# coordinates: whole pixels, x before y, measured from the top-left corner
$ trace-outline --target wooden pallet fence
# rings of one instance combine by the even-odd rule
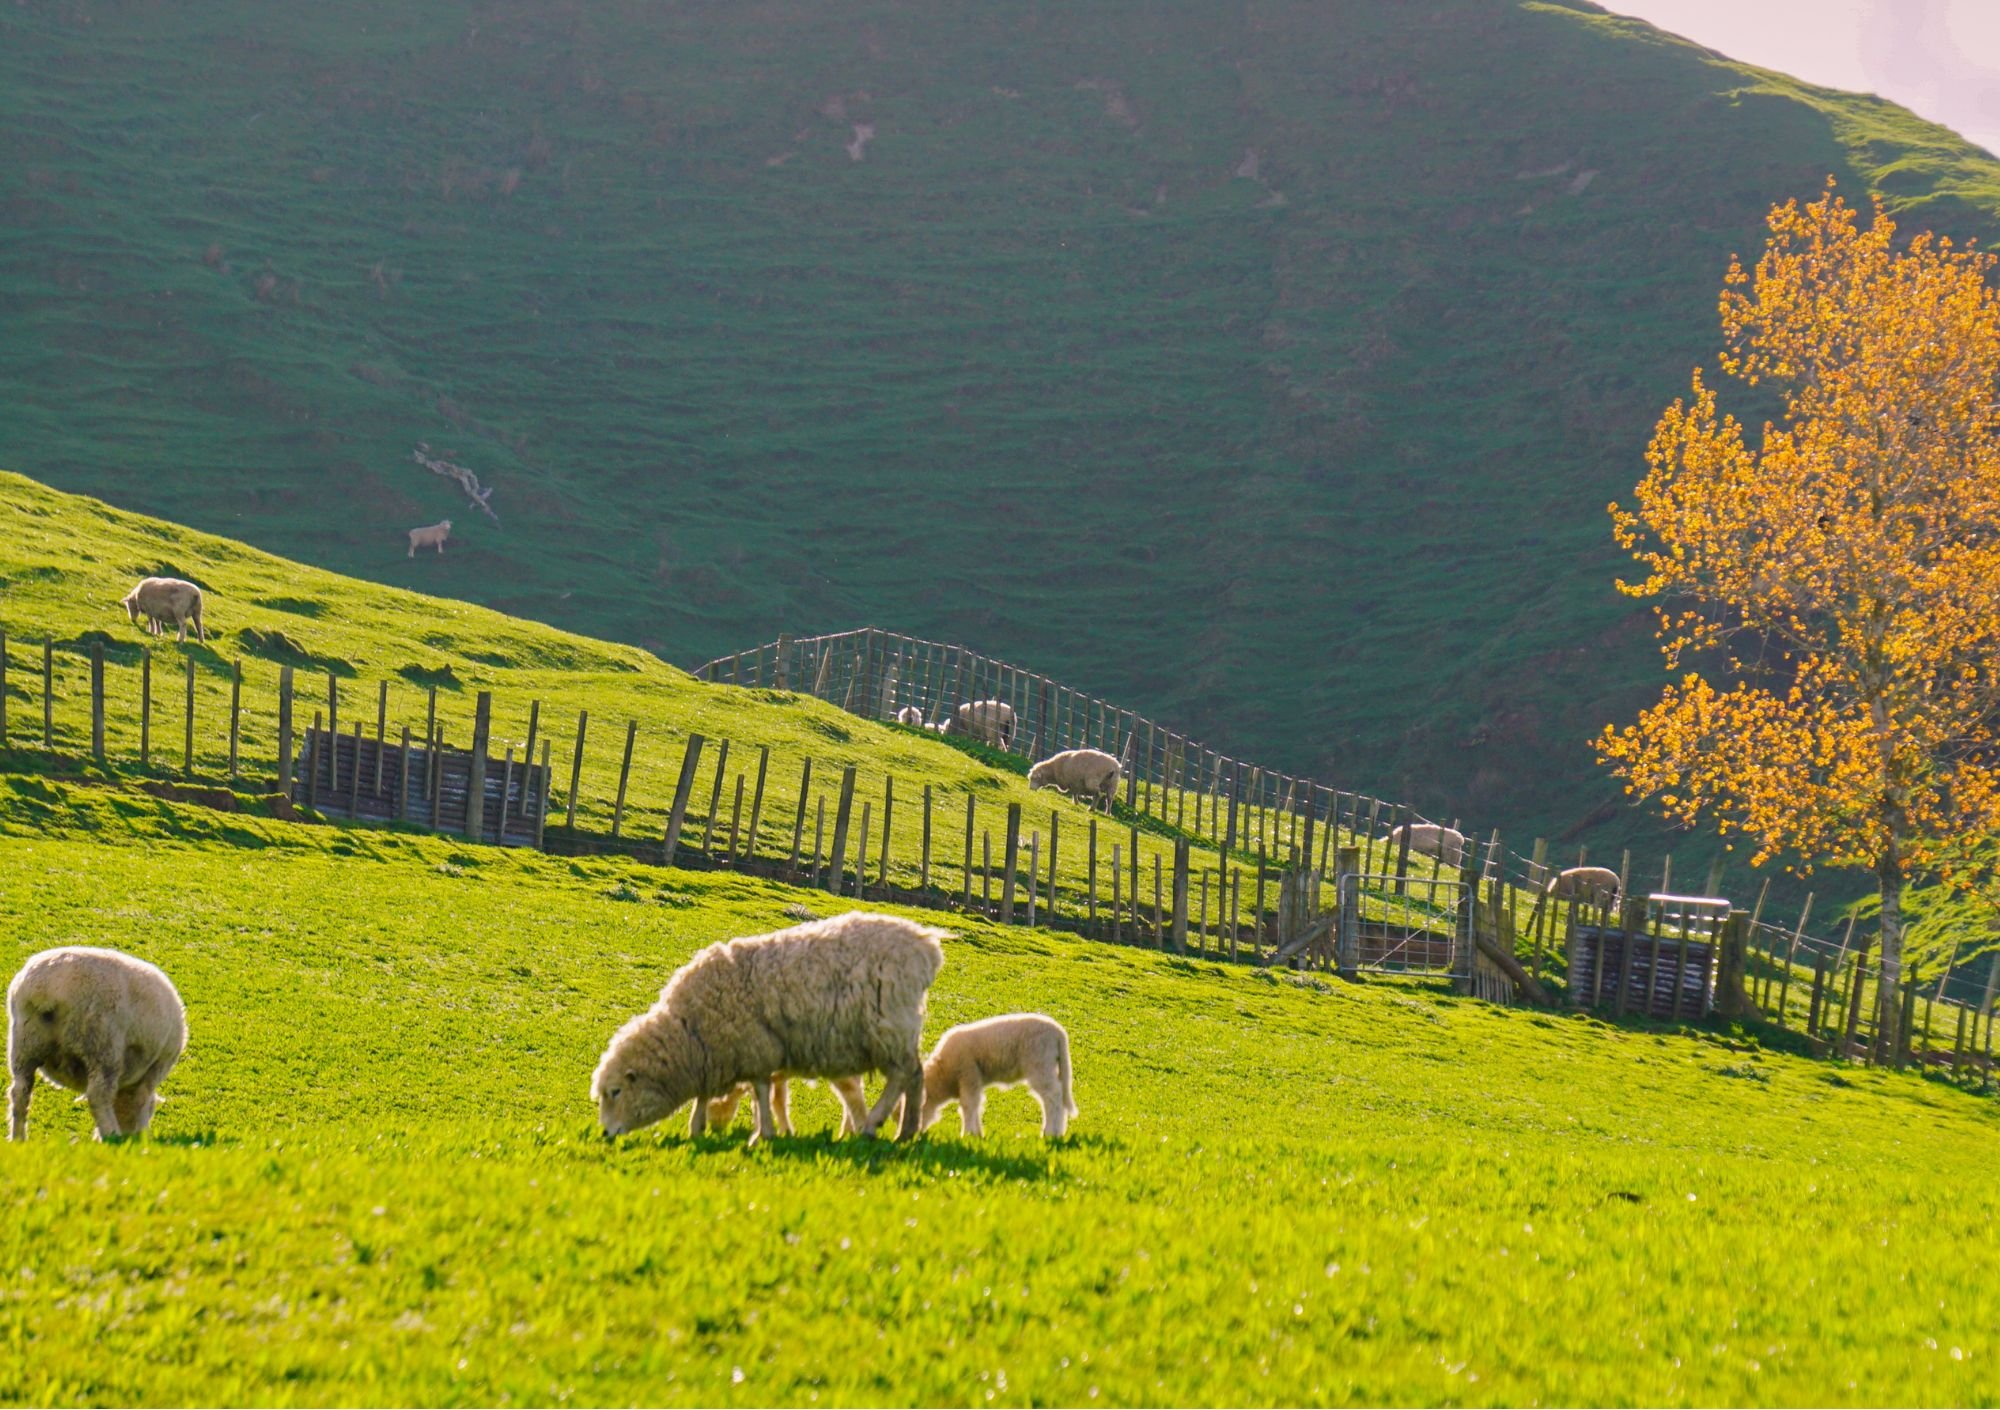
[[[301,735],[298,771],[290,797],[323,815],[370,822],[411,822],[440,832],[467,834],[474,779],[478,776],[473,751],[406,743],[393,744],[368,736],[359,721],[350,733],[337,733],[316,723]],[[546,742],[542,762],[484,771],[479,841],[497,845],[535,847],[542,834],[548,790]]]

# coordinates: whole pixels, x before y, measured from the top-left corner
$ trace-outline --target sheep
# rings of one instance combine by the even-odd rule
[[[949,735],[964,735],[1002,749],[1010,747],[1016,726],[1016,716],[1012,706],[1002,701],[989,699],[975,702],[961,703],[940,732]]]
[[[142,613],[148,618],[148,631],[156,635],[161,633],[164,622],[172,621],[178,626],[178,641],[185,642],[188,623],[193,622],[200,642],[207,641],[202,618],[203,596],[201,589],[194,584],[181,579],[149,577],[140,581],[121,601],[132,623],[136,626]]]
[[[921,727],[925,725],[924,714],[921,708],[912,705],[900,708],[896,713],[895,719],[898,724],[913,727]]]
[[[10,1141],[25,1141],[29,1106],[37,1071],[58,1086],[83,1092],[94,1116],[98,1140],[145,1132],[157,1105],[157,1088],[186,1049],[185,1008],[171,980],[156,966],[116,950],[74,946],[45,950],[28,958],[7,988]]]
[[[693,1099],[688,1134],[698,1137],[706,1127],[709,1099],[726,1097],[739,1082],[748,1082],[756,1096],[757,1120],[752,1143],[776,1135],[771,1102],[775,1074],[841,1079],[879,1069],[887,1080],[882,1095],[860,1120],[859,1133],[868,1137],[906,1095],[898,1139],[916,1137],[922,1088],[921,1036],[927,991],[943,963],[943,931],[888,915],[857,912],[720,943],[702,950],[672,976],[653,1008],[627,1022],[612,1038],[591,1080],[604,1135],[611,1138],[664,1119]]]
[[[982,1117],[984,1091],[1026,1084],[1042,1110],[1042,1134],[1049,1138],[1061,1137],[1077,1111],[1072,1090],[1072,1074],[1068,1036],[1061,1024],[1046,1015],[1022,1012],[956,1026],[945,1033],[924,1063],[922,1129],[934,1124],[945,1106],[956,1100],[960,1107],[962,1135],[983,1136]]]
[[[1564,870],[1549,879],[1545,888],[1546,896],[1553,901],[1577,898],[1592,906],[1611,906],[1616,904],[1619,894],[1619,878],[1617,873],[1604,867],[1580,866]]]
[[[1085,748],[1062,751],[1035,764],[1027,774],[1030,789],[1050,788],[1062,791],[1077,799],[1087,798],[1108,808],[1115,797],[1121,774],[1121,764],[1117,758],[1101,750]]]
[[[1464,834],[1453,828],[1437,824],[1424,823],[1408,825],[1409,851],[1413,854],[1433,857],[1446,867],[1460,866],[1465,853],[1466,840]],[[1388,842],[1392,854],[1400,849],[1406,830],[1406,826],[1398,826],[1389,833]]]
[[[844,1136],[858,1132],[868,1109],[864,1089],[860,1077],[835,1078],[830,1083],[840,1100],[844,1113],[838,1133]],[[738,1083],[725,1096],[708,1100],[706,1125],[720,1130],[732,1122],[743,1098],[751,1092],[747,1083]],[[787,1074],[779,1073],[772,1078],[771,1108],[777,1134],[788,1136],[794,1134],[789,1111],[789,1080]]]
[[[435,524],[411,529],[407,531],[409,546],[407,557],[413,558],[418,548],[435,546],[438,554],[442,554],[444,544],[452,527],[452,521],[447,518]]]

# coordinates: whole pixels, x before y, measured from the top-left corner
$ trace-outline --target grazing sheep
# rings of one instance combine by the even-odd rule
[[[858,1132],[867,1112],[864,1088],[860,1077],[834,1078],[831,1083],[842,1104],[843,1118],[838,1133],[844,1136]],[[725,1128],[733,1121],[740,1102],[751,1091],[747,1083],[738,1083],[725,1096],[709,1100],[706,1124],[717,1129]],[[773,1120],[778,1135],[794,1135],[789,1110],[789,1078],[781,1072],[773,1078],[771,1101]]]
[[[954,1027],[944,1034],[924,1064],[922,1127],[935,1123],[943,1107],[956,1100],[960,1106],[962,1134],[982,1136],[983,1093],[987,1090],[1027,1084],[1042,1111],[1044,1137],[1062,1137],[1069,1119],[1078,1113],[1073,1097],[1069,1039],[1063,1027],[1047,1015],[1028,1013],[999,1016]]]
[[[726,1097],[739,1082],[749,1083],[756,1097],[757,1123],[753,1142],[776,1134],[771,1102],[775,1074],[840,1079],[880,1070],[887,1080],[881,1097],[859,1122],[860,1134],[870,1135],[906,1094],[899,1137],[916,1137],[922,1079],[920,1044],[927,991],[943,962],[942,931],[896,917],[856,912],[706,947],[673,975],[653,1008],[627,1022],[610,1041],[590,1086],[606,1136],[616,1136],[662,1120],[693,1099],[690,1136],[705,1130],[709,1099]]]
[[[1604,867],[1580,866],[1564,870],[1550,878],[1545,888],[1548,899],[1557,901],[1578,898],[1593,906],[1616,905],[1619,893],[1619,878],[1617,873]]]
[[[1409,851],[1413,854],[1433,857],[1446,867],[1460,867],[1465,854],[1466,838],[1461,832],[1453,828],[1436,824],[1415,824],[1408,827]],[[1392,855],[1399,851],[1406,828],[1399,826],[1390,832],[1388,842]]]
[[[1085,748],[1062,751],[1034,765],[1027,776],[1032,789],[1049,788],[1065,792],[1073,798],[1100,801],[1107,809],[1115,797],[1122,766],[1117,758],[1101,750]]]
[[[152,964],[115,950],[76,946],[45,950],[30,957],[11,981],[7,993],[10,1141],[24,1141],[31,1096],[38,1071],[58,1086],[85,1093],[101,1138],[142,1133],[150,1123],[157,1101],[157,1087],[181,1056],[186,1044],[185,1010],[168,976]]]
[[[438,553],[442,554],[444,544],[452,527],[452,520],[444,519],[433,525],[414,528],[408,531],[409,549],[407,556],[413,558],[418,548],[435,546]]]
[[[895,721],[902,725],[914,727],[922,727],[925,723],[923,711],[918,706],[904,706],[896,712]]]
[[[922,726],[926,731],[940,735],[949,734],[948,722],[927,722]]]
[[[1016,726],[1016,716],[1012,706],[1002,701],[990,699],[960,704],[950,719],[946,721],[941,732],[947,735],[961,735],[977,739],[989,745],[1004,749],[1010,747]]]
[[[181,579],[148,577],[140,581],[121,601],[132,623],[137,625],[142,612],[148,619],[148,632],[160,635],[164,622],[174,622],[178,628],[178,640],[184,643],[189,622],[194,624],[199,640],[206,641],[202,617],[203,597],[201,589],[194,584]]]

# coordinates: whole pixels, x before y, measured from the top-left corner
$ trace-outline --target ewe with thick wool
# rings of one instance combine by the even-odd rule
[[[1551,877],[1545,888],[1548,899],[1555,900],[1581,899],[1594,906],[1614,906],[1619,896],[1619,875],[1606,867],[1582,866],[1566,869]]]
[[[446,519],[433,525],[418,527],[408,531],[409,550],[406,556],[413,558],[419,548],[435,547],[440,556],[452,527],[452,520]]]
[[[1121,773],[1120,760],[1108,753],[1097,749],[1083,748],[1063,751],[1038,762],[1028,773],[1029,787],[1035,789],[1048,788],[1061,791],[1078,800],[1089,800],[1107,807],[1114,800]]]
[[[912,727],[921,727],[925,724],[923,712],[919,707],[912,705],[900,708],[896,713],[896,722],[902,725]]]
[[[962,1134],[983,1136],[983,1099],[985,1091],[1026,1084],[1041,1108],[1043,1136],[1053,1138],[1065,1135],[1068,1120],[1078,1114],[1073,1095],[1069,1039],[1061,1024],[1044,1014],[1029,1013],[1004,1015],[961,1025],[946,1031],[924,1064],[922,1126],[928,1128],[953,1100],[960,1105]]]
[[[37,1071],[57,1085],[86,1095],[100,1139],[146,1131],[157,1103],[157,1088],[185,1050],[185,1011],[174,985],[158,967],[120,951],[88,947],[64,947],[35,953],[20,969],[8,987],[9,1138],[25,1140],[29,1107]]]
[[[941,734],[973,738],[991,746],[1004,749],[1010,746],[1016,727],[1016,714],[1012,706],[1003,701],[990,699],[960,704],[943,726]]]
[[[591,1081],[604,1132],[612,1137],[660,1121],[691,1101],[690,1136],[705,1130],[709,1099],[725,1098],[738,1083],[748,1083],[756,1096],[757,1122],[753,1142],[775,1136],[771,1087],[777,1074],[834,1079],[881,1071],[887,1080],[882,1095],[860,1122],[860,1134],[870,1135],[905,1096],[900,1139],[916,1136],[923,1079],[921,1036],[928,989],[942,965],[944,931],[892,916],[857,911],[768,934],[718,943],[699,952],[671,978],[654,1007],[625,1024],[613,1037]]]
[[[843,1136],[858,1133],[868,1111],[862,1080],[858,1077],[834,1078],[830,1083],[842,1105],[843,1113],[839,1134]],[[743,1098],[751,1093],[748,1084],[739,1083],[725,1096],[707,1101],[706,1125],[719,1130],[730,1125]],[[789,1087],[791,1074],[780,1073],[773,1076],[771,1102],[773,1121],[777,1134],[787,1136],[794,1134],[789,1105]]]
[[[178,628],[177,641],[185,642],[189,621],[194,624],[199,640],[205,642],[206,637],[202,619],[203,595],[199,586],[181,579],[149,577],[140,581],[121,601],[132,624],[137,625],[142,614],[147,618],[147,629],[150,634],[161,635],[164,623],[173,622]]]
[[[1409,837],[1409,851],[1413,854],[1432,857],[1446,867],[1460,866],[1465,855],[1466,839],[1463,833],[1451,827],[1427,823],[1396,827],[1389,832],[1388,843],[1391,857],[1400,849],[1406,829]]]

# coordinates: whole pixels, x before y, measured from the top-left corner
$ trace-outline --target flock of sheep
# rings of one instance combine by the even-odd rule
[[[787,1082],[793,1078],[831,1081],[844,1104],[843,1134],[873,1135],[885,1120],[896,1121],[900,1140],[914,1138],[955,1101],[965,1135],[981,1135],[984,1092],[1025,1083],[1041,1107],[1043,1135],[1060,1138],[1075,1113],[1068,1035],[1058,1022],[1042,1014],[1009,1014],[949,1029],[926,1060],[920,1048],[928,991],[943,963],[941,930],[889,915],[858,912],[707,946],[672,976],[655,1005],[616,1031],[589,1086],[607,1139],[648,1126],[692,1103],[689,1135],[728,1125],[747,1089],[756,1103],[752,1144],[791,1131]],[[142,1134],[152,1120],[160,1086],[188,1043],[184,1004],[169,977],[155,965],[120,951],[73,945],[39,952],[25,962],[8,987],[9,1140],[24,1141],[36,1075],[85,1096],[100,1139]],[[883,1074],[883,1092],[871,1108],[861,1081],[869,1073]]]
[[[1108,810],[1115,796],[1123,772],[1119,758],[1093,747],[1060,751],[1036,763],[1028,772],[1029,787],[1054,789]],[[948,737],[957,736],[973,738],[997,748],[1010,748],[1018,720],[1011,704],[992,699],[959,704],[950,716],[938,722],[926,722],[922,708],[911,704],[896,711],[896,723]]]

